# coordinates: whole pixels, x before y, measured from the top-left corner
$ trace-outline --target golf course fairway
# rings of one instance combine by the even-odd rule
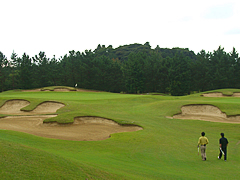
[[[152,180],[159,179],[219,179],[238,179],[240,170],[240,117],[240,97],[230,94],[239,93],[240,89],[221,89],[212,91],[197,93],[186,96],[120,94],[114,93],[77,90],[79,91],[43,91],[37,90],[28,91],[14,90],[0,93],[0,179],[78,179],[115,179],[125,180],[134,179],[148,179]],[[202,161],[197,148],[198,139],[204,130],[209,141],[206,152],[208,161]],[[221,131],[229,141],[227,161],[218,160],[219,148],[219,140]],[[224,96],[203,95],[208,93],[228,94]],[[71,138],[80,136],[85,138]]]

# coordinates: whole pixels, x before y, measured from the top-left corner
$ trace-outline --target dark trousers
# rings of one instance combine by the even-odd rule
[[[222,151],[224,152],[224,160],[228,159],[227,158],[227,148],[226,147],[222,147]],[[221,160],[222,154],[221,149],[220,151],[219,157]]]

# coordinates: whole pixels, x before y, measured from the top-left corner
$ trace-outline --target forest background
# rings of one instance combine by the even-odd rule
[[[144,44],[133,44],[121,46],[114,49],[110,44],[108,47],[99,44],[95,50],[85,50],[85,52],[71,51],[59,59],[53,58],[47,58],[45,52],[40,51],[40,53],[34,57],[30,57],[25,52],[20,58],[14,51],[11,56],[11,59],[7,59],[5,55],[0,51],[0,91],[16,89],[31,89],[52,86],[69,86],[74,87],[76,83],[79,88],[121,93],[145,93],[156,92],[169,94],[177,96],[189,94],[194,91],[202,92],[215,89],[232,88],[240,88],[240,58],[234,47],[231,53],[226,53],[220,45],[217,50],[210,52],[203,50],[196,54],[187,48],[174,48],[170,49],[157,47],[153,50],[148,41]]]

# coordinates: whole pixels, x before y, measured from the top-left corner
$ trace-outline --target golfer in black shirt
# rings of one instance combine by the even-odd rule
[[[224,159],[226,162],[227,156],[227,148],[228,142],[227,138],[224,137],[224,133],[219,134],[221,135],[221,138],[219,139],[220,151],[220,155],[219,153],[218,159],[222,159],[221,158],[224,153]]]

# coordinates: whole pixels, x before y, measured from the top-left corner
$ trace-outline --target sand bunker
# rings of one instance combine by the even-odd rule
[[[77,88],[73,89],[67,88],[56,88],[52,90],[46,89],[36,89],[26,90],[22,90],[22,92],[31,92],[46,91],[53,91],[64,92],[68,92],[72,91],[70,92],[74,91],[85,92],[99,92],[101,91],[93,90],[85,89]]]
[[[24,112],[19,109],[23,109],[22,108],[29,105],[31,103],[25,100],[8,100],[10,101],[6,101],[3,106],[0,107],[0,114],[20,114]]]
[[[40,91],[56,91],[63,92],[76,91],[75,89],[61,88],[56,88],[52,90],[46,89],[40,89]],[[33,89],[32,91],[34,91]],[[37,89],[36,91],[38,91]]]
[[[59,91],[63,92],[68,91],[76,91],[76,89],[62,88],[54,88],[53,90],[47,89],[38,89],[40,88],[36,89],[24,90],[21,91],[24,92],[31,92],[46,91]]]
[[[30,104],[29,102],[24,100],[8,100],[0,109],[0,114],[10,114],[16,116],[9,116],[0,118],[0,129],[10,130],[28,133],[38,136],[50,138],[67,140],[84,141],[92,141],[103,140],[109,138],[111,134],[115,133],[137,131],[142,129],[141,127],[133,125],[121,125],[111,120],[103,118],[97,117],[78,117],[74,118],[74,122],[71,124],[60,124],[55,122],[47,123],[42,123],[45,119],[58,116],[56,115],[38,115],[41,114],[45,114],[54,113],[60,108],[64,106],[62,103],[52,102],[44,102],[37,106],[33,111],[27,112],[21,111],[20,109]]]
[[[240,116],[229,116],[229,117],[218,108],[214,106],[210,105],[186,105],[181,108],[182,113],[173,116],[174,119],[192,119],[208,121],[216,122],[229,123],[240,123]]]
[[[115,133],[126,132],[130,132],[135,131],[142,130],[142,128],[138,126],[123,126],[113,121],[107,119],[96,117],[79,117],[75,119],[73,124],[69,124],[49,123],[43,123],[44,119],[57,116],[55,115],[36,115],[34,116],[11,116],[0,118],[0,129],[3,129],[23,132],[31,134],[38,136],[57,139],[67,140],[84,141],[92,141],[103,140],[109,138],[111,134]]]
[[[25,100],[7,100],[1,108],[0,106],[0,114],[5,114],[18,115],[22,115],[39,114],[47,114],[54,113],[59,109],[65,106],[64,104],[56,102],[47,101],[40,104],[33,110],[31,111],[24,111],[20,110],[24,107],[25,107],[31,103]]]
[[[32,113],[43,114],[54,113],[59,109],[65,106],[64,104],[56,102],[52,102],[48,101],[50,102],[44,102],[36,107],[33,111],[30,112]]]
[[[202,96],[207,97],[240,97],[240,93],[234,93],[231,95],[225,95],[222,93],[204,93],[206,94],[202,94]]]

